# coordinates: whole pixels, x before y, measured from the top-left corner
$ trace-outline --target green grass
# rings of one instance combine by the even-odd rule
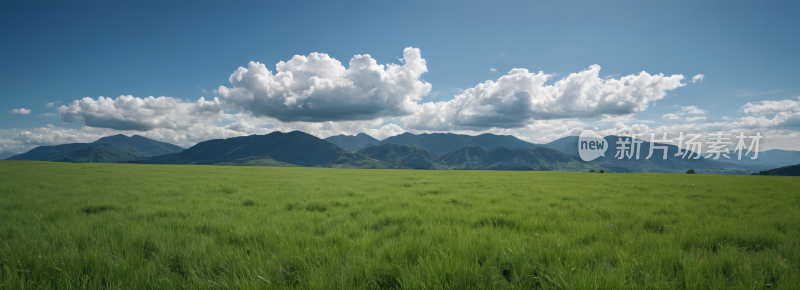
[[[0,161],[0,289],[43,288],[305,288],[322,289],[367,288],[461,289],[684,288],[790,288],[800,286],[800,177],[663,174],[607,174],[551,172],[384,170],[312,168],[95,164]]]

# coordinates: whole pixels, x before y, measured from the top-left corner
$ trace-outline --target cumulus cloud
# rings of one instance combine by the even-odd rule
[[[58,101],[54,101],[56,102],[51,102],[46,104],[46,107],[54,107],[54,106],[59,104],[62,102]]]
[[[800,96],[795,99],[790,99],[774,101],[768,100],[769,101],[749,102],[742,106],[742,111],[747,114],[752,115],[740,118],[740,122],[745,126],[756,127],[768,127],[772,126],[781,127],[795,127],[800,126]],[[774,115],[770,118],[766,115]]]
[[[680,120],[681,116],[688,115],[701,115],[706,113],[709,111],[701,109],[696,106],[678,106],[682,109],[674,113],[666,114],[662,116],[663,119],[670,120]],[[702,120],[706,119],[705,117],[696,116],[692,117],[686,117],[686,121],[692,122],[698,120]]]
[[[418,100],[431,91],[431,84],[420,79],[421,74],[427,72],[426,62],[421,56],[420,50],[415,48],[406,48],[403,53],[402,65],[392,64],[380,65],[369,55],[356,55],[350,60],[349,68],[345,68],[339,61],[323,53],[312,53],[307,56],[297,55],[287,62],[282,61],[277,64],[275,75],[263,64],[256,62],[250,62],[247,68],[241,67],[230,76],[229,80],[233,87],[220,86],[218,90],[224,101],[255,116],[265,116],[274,118],[284,122],[299,121],[314,122],[360,120],[368,120],[386,117],[402,116],[414,113]]]
[[[15,114],[22,114],[26,115],[31,113],[31,109],[21,108],[19,109],[13,109],[9,111],[10,113]]]
[[[686,118],[686,121],[691,122],[693,122],[699,120],[704,120],[707,118],[705,117],[695,116],[697,117],[690,117]]]
[[[777,101],[762,101],[753,103],[749,102],[742,107],[743,111],[748,114],[774,113],[795,112],[800,112],[800,97],[796,97],[797,101],[790,99],[783,100]]]
[[[705,74],[697,74],[699,75],[695,75],[692,79],[692,83],[695,83],[699,81],[702,82],[705,76],[703,75]]]
[[[202,97],[195,102],[189,102],[169,97],[155,97],[139,98],[128,95],[124,95],[115,99],[100,97],[96,100],[91,98],[84,98],[80,100],[76,100],[67,106],[59,107],[60,117],[63,122],[73,122],[83,119],[87,126],[120,130],[149,131],[157,128],[178,129],[185,129],[198,122],[206,122],[211,118],[218,116],[222,113],[222,105],[219,99],[207,100]]]
[[[653,75],[644,72],[615,79],[604,79],[599,77],[600,65],[593,65],[584,71],[571,74],[551,85],[543,85],[552,76],[541,72],[533,73],[525,69],[515,68],[495,82],[490,80],[464,91],[451,101],[419,104],[416,115],[404,118],[408,128],[435,130],[499,128],[520,128],[536,120],[543,120],[567,118],[588,118],[606,115],[626,115],[644,111],[650,102],[662,99],[668,91],[684,86],[680,81],[685,78],[681,75],[664,76],[663,74]]]
[[[624,133],[648,133],[643,136],[643,140],[649,140],[649,133],[654,133],[660,138],[660,134],[666,132],[669,139],[674,139],[682,132],[686,134],[701,134],[702,136],[698,141],[705,142],[709,133],[721,132],[727,134],[738,135],[741,131],[750,137],[759,131],[765,138],[760,150],[777,149],[797,150],[797,145],[800,140],[800,132],[786,128],[800,126],[800,97],[797,101],[793,99],[773,101],[764,101],[748,103],[742,106],[742,111],[750,115],[736,118],[724,117],[721,122],[695,123],[684,123],[664,125],[652,128],[642,124],[619,122],[612,127],[600,130],[594,129],[605,135],[618,135]],[[566,136],[576,136],[587,127],[577,123],[577,126],[571,125],[559,132],[544,136],[544,141],[548,142]],[[687,117],[688,122],[706,120],[701,116],[696,116],[698,108],[691,106],[681,108],[682,115],[690,115],[689,112],[696,112],[695,116]],[[666,114],[664,119],[681,118],[676,114]]]
[[[705,110],[699,108],[695,106],[685,106],[687,107],[680,106],[681,110],[676,113],[680,115],[691,114],[697,115],[700,114],[704,114],[708,112],[709,111]]]

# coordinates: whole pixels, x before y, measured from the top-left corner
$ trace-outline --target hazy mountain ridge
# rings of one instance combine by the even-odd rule
[[[4,160],[7,158],[9,158],[18,155],[19,153],[12,152],[8,151],[2,151],[4,152],[0,152],[0,160]]]
[[[706,173],[732,173],[745,174],[757,171],[761,169],[755,166],[736,164],[721,161],[724,157],[717,160],[707,159],[704,154],[698,159],[692,158],[697,155],[690,151],[686,155],[685,159],[683,154],[675,155],[679,149],[676,145],[655,143],[656,146],[667,146],[667,159],[663,159],[663,149],[654,148],[652,157],[647,158],[650,152],[650,142],[642,142],[639,146],[638,160],[635,153],[630,159],[626,156],[622,159],[616,158],[619,136],[611,135],[604,137],[608,147],[605,155],[591,161],[596,170],[603,169],[614,172],[684,172],[691,169]],[[541,146],[555,149],[571,155],[578,156],[578,136],[568,136],[543,145]]]
[[[750,159],[755,155],[752,153],[747,156],[743,156],[742,160],[738,160],[738,153],[734,154],[732,151],[729,155],[732,159],[720,158],[719,161],[729,163],[748,166],[753,166],[768,169],[793,165],[800,164],[800,151],[796,151],[776,149],[761,151],[756,159]]]
[[[101,138],[94,142],[90,143],[75,143],[47,146],[40,146],[24,153],[8,158],[8,160],[64,161],[75,162],[105,162],[110,163],[131,161],[138,158],[155,156],[179,152],[184,150],[183,148],[175,145],[150,139],[137,135],[130,137],[120,134]],[[118,159],[111,158],[112,156],[120,157]],[[81,150],[85,147],[92,147],[92,148]],[[130,156],[136,156],[132,160]]]

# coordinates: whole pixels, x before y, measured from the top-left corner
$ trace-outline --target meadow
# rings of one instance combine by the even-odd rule
[[[0,161],[0,289],[131,289],[227,288],[370,289],[504,289],[645,288],[660,289],[793,288],[800,284],[800,177],[718,175],[583,173],[519,171],[381,170],[289,167],[261,167],[113,164]]]

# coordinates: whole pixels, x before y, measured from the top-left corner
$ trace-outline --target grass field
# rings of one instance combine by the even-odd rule
[[[317,168],[86,164],[13,161],[0,161],[0,289],[43,288],[289,288],[335,289],[350,288],[474,289],[633,288],[791,288],[800,286],[800,177],[661,174],[617,174],[517,171],[448,171],[331,169]]]

